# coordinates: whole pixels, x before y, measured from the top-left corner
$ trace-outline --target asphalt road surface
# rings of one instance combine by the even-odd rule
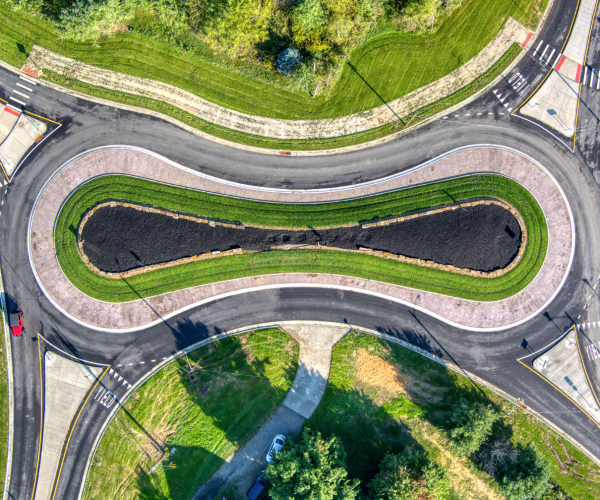
[[[599,279],[600,250],[600,194],[586,150],[573,153],[541,128],[511,115],[491,91],[445,120],[438,120],[402,138],[380,146],[346,154],[308,158],[264,156],[218,145],[190,134],[161,120],[88,102],[37,85],[31,99],[31,111],[59,121],[64,125],[30,156],[6,190],[0,190],[0,258],[7,295],[25,312],[25,337],[11,337],[15,386],[15,427],[10,498],[31,499],[37,464],[40,422],[40,383],[37,332],[65,351],[86,360],[109,364],[132,384],[149,372],[156,363],[204,338],[232,329],[258,323],[292,320],[317,320],[343,322],[396,336],[439,355],[503,389],[543,415],[600,456],[600,428],[558,392],[515,360],[550,344],[575,322],[595,321],[600,297],[587,298]],[[27,251],[26,228],[32,205],[43,184],[66,161],[89,148],[120,143],[146,148],[196,170],[225,179],[261,186],[305,189],[354,184],[400,172],[455,148],[475,144],[493,144],[511,147],[536,159],[554,175],[567,195],[578,231],[574,263],[563,289],[544,313],[519,327],[502,332],[482,334],[460,330],[410,308],[383,299],[358,293],[317,288],[286,288],[253,292],[210,302],[146,330],[125,334],[104,333],[82,327],[60,314],[43,295],[32,274]],[[76,425],[58,484],[56,499],[77,499],[86,471],[86,464],[95,439],[104,424],[109,411],[91,398]],[[561,47],[576,1],[557,1],[540,38]],[[518,71],[533,83],[546,70],[535,62],[534,46]],[[18,77],[0,68],[0,97],[6,98]],[[128,388],[106,377],[102,384],[120,399]],[[517,104],[526,94],[514,98]]]

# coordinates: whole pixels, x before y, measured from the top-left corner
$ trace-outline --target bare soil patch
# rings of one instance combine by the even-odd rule
[[[365,349],[359,349],[356,363],[357,367],[356,379],[363,384],[381,389],[385,392],[395,396],[399,394],[406,394],[406,387],[410,384],[411,378],[409,375],[399,372],[396,366],[376,355],[369,354]]]
[[[291,244],[321,245],[347,249],[370,248],[447,265],[487,272],[506,267],[516,256],[521,242],[521,232],[518,222],[509,211],[496,205],[478,205],[414,219],[396,224],[365,229],[359,226],[307,231],[290,230],[282,231],[247,227],[243,230],[220,226],[214,226],[119,206],[102,208],[96,211],[84,226],[82,234],[84,251],[96,267],[107,272],[122,272],[132,269],[214,251],[221,251],[240,247],[246,250],[267,250],[274,245]]]

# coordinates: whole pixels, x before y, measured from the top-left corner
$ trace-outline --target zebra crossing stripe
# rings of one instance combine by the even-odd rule
[[[545,58],[544,57],[550,46],[548,44],[545,49],[540,58],[540,62],[541,61]]]
[[[586,64],[584,74],[584,78],[583,85],[585,86],[587,84],[587,80],[588,68]]]
[[[553,49],[550,55],[547,60],[547,64],[550,64],[550,60],[551,61],[556,49]]]

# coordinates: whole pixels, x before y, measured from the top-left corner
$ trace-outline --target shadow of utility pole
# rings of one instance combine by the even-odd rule
[[[371,90],[387,107],[393,114],[402,125],[405,125],[405,123],[396,113],[389,105],[385,99],[367,82],[357,70],[354,65],[348,62],[347,64],[358,77],[368,86]]]

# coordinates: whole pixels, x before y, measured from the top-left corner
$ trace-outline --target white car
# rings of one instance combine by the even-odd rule
[[[274,455],[276,455],[282,448],[284,444],[285,440],[285,436],[278,433],[275,437],[271,445],[268,453],[266,457],[267,462],[270,463],[273,459]]]

